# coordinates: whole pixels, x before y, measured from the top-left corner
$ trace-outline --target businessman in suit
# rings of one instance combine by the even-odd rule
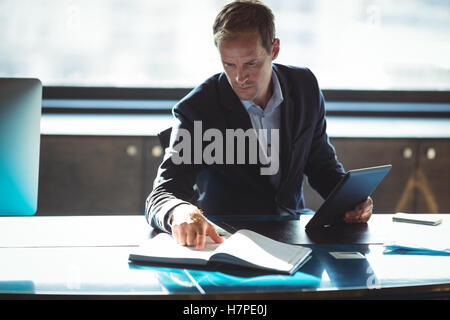
[[[154,183],[154,188],[146,202],[146,218],[153,227],[171,233],[178,243],[200,249],[204,248],[206,235],[218,243],[223,241],[207,218],[208,215],[254,214],[259,215],[282,214],[300,214],[305,205],[303,195],[303,175],[307,176],[311,186],[325,199],[344,175],[344,170],[337,158],[326,132],[324,100],[316,79],[310,69],[273,64],[279,53],[281,41],[275,37],[274,17],[270,9],[258,1],[236,1],[225,6],[217,16],[213,26],[215,44],[225,71],[211,77],[194,89],[173,108],[175,123],[172,128],[170,142]],[[219,141],[220,133],[224,138],[232,130],[239,132],[250,130],[272,133],[272,138],[267,134],[264,139],[258,139],[258,148],[265,150],[266,159],[271,154],[275,170],[269,174],[261,174],[267,162],[249,163],[250,147],[247,143],[244,153],[246,162],[226,161],[217,157],[212,163],[198,157],[204,154],[211,138],[198,142],[200,129],[202,133],[216,132],[215,140]],[[367,222],[372,214],[373,201],[369,198],[345,214],[344,221],[350,223]],[[226,160],[237,160],[235,152],[230,159],[230,148],[215,149],[215,157],[225,153]],[[191,149],[181,151],[179,147],[182,142]],[[271,139],[278,134],[278,141]]]

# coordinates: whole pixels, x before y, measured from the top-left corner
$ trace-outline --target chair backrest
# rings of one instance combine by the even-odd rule
[[[172,128],[170,127],[169,127],[158,134],[159,140],[161,145],[164,151],[168,146],[169,146],[171,133]]]

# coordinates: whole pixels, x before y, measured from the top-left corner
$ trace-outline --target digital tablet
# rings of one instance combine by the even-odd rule
[[[373,192],[391,169],[392,165],[385,165],[381,166],[352,170],[349,170],[317,211],[306,226],[306,229],[331,226],[342,222],[343,217],[346,212],[354,209],[356,205],[366,200]]]

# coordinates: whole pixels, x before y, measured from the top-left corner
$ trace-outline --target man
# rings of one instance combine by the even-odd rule
[[[304,174],[308,177],[309,183],[325,199],[344,175],[344,171],[326,134],[324,100],[314,75],[307,68],[296,68],[271,63],[277,58],[280,48],[280,40],[275,37],[274,17],[270,9],[258,1],[236,1],[225,6],[217,16],[213,26],[215,44],[218,49],[225,73],[214,75],[192,91],[174,107],[173,112],[176,123],[172,128],[170,143],[154,184],[154,188],[146,203],[146,217],[153,227],[170,232],[179,244],[203,249],[208,235],[218,244],[223,241],[205,215],[264,214],[299,214],[304,207],[302,184]],[[266,158],[275,154],[280,161],[270,175],[262,174],[265,163],[249,163],[251,145],[244,150],[247,163],[217,160],[213,162],[198,159],[205,151],[205,138],[199,143],[190,139],[198,140],[199,124],[200,129],[221,134],[227,138],[230,131],[241,132],[248,129],[261,130],[274,136],[279,132],[279,140],[274,142],[268,135],[258,135],[259,148],[265,151]],[[373,201],[369,198],[344,216],[347,223],[368,221],[372,213]],[[226,153],[227,159],[237,149],[217,148],[214,156]],[[187,149],[182,151],[179,146],[182,142]],[[222,141],[218,134],[215,142]]]

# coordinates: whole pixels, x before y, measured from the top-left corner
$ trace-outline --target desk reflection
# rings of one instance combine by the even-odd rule
[[[33,281],[20,280],[18,281],[0,281],[0,293],[14,293],[27,294],[31,294],[35,293],[35,285]]]
[[[315,276],[321,278],[321,288],[339,288],[343,289],[348,288],[368,288],[370,289],[379,287],[380,282],[374,273],[373,269],[366,258],[360,259],[336,259],[329,252],[359,252],[365,256],[370,252],[368,245],[309,245],[313,250],[312,258],[308,262],[301,271]]]
[[[155,264],[142,264],[130,263],[130,268],[144,269],[154,272],[161,286],[171,293],[179,292],[204,293],[258,291],[285,291],[303,289],[315,290],[319,288],[323,289],[330,288],[375,288],[379,283],[367,259],[336,259],[328,253],[333,251],[346,252],[359,252],[364,255],[368,253],[369,249],[367,245],[335,245],[331,246],[315,245],[308,245],[313,249],[312,258],[293,275],[270,274],[254,270],[231,267],[227,265],[215,265],[206,267],[178,266],[169,267]]]

